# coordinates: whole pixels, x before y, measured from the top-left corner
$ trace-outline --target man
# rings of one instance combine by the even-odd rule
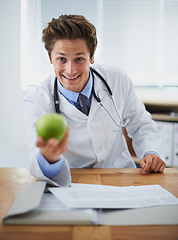
[[[39,86],[33,89],[24,99],[24,105],[25,119],[28,131],[31,165],[30,164],[31,173],[39,179],[58,185],[66,186],[70,184],[70,173],[69,168],[134,168],[135,165],[132,158],[129,153],[125,139],[122,133],[122,126],[126,125],[127,132],[133,140],[133,145],[136,153],[140,160],[140,164],[143,170],[143,174],[150,172],[163,172],[165,165],[164,161],[159,157],[159,137],[155,126],[149,113],[145,110],[144,106],[138,99],[128,76],[119,70],[111,69],[103,66],[93,65],[94,61],[94,55],[97,44],[96,30],[94,26],[86,20],[83,16],[75,15],[62,15],[57,19],[53,19],[43,31],[43,35],[42,40],[48,53],[50,61],[54,68],[55,76],[51,77]],[[64,138],[59,142],[55,139],[51,138],[46,142],[41,138],[36,136],[35,125],[36,121],[42,114],[55,112],[54,95],[54,84],[56,80],[57,86],[57,95],[59,99],[55,102],[59,103],[60,113],[66,118],[69,128]],[[87,97],[84,113],[83,111],[83,102],[81,99]],[[90,68],[91,64],[94,71]]]

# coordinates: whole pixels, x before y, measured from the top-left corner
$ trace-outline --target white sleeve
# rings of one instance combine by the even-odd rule
[[[160,151],[160,137],[155,122],[151,119],[151,115],[150,113],[146,111],[144,104],[139,100],[133,88],[133,86],[129,78],[125,78],[125,83],[127,80],[127,89],[125,88],[125,108],[123,113],[124,119],[128,119],[130,120],[126,127],[128,134],[128,136],[134,141],[132,141],[134,149],[139,159],[142,159],[145,153],[151,151],[157,152],[159,155]]]
[[[46,92],[42,92],[42,90],[38,87],[32,90],[24,99],[24,114],[25,124],[27,128],[28,145],[29,149],[29,156],[30,160],[29,169],[30,173],[39,180],[58,186],[69,186],[71,183],[71,179],[70,170],[66,158],[63,164],[62,170],[54,177],[51,179],[47,178],[42,172],[39,166],[37,159],[37,153],[39,150],[36,146],[36,140],[37,136],[35,128],[35,124],[38,118],[42,115],[46,113],[54,112],[52,99],[50,95]]]

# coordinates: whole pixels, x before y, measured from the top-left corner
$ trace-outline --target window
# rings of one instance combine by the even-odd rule
[[[38,84],[47,78],[49,74],[54,71],[50,63],[45,49],[41,40],[41,34],[43,29],[52,18],[57,17],[62,14],[80,14],[85,16],[88,20],[94,24],[97,30],[98,40],[98,45],[95,56],[95,63],[118,67],[125,70],[131,77],[135,86],[178,86],[178,6],[178,0],[92,0],[88,1],[78,0],[21,0],[21,15],[21,80],[21,86],[22,90],[26,90],[30,86]]]

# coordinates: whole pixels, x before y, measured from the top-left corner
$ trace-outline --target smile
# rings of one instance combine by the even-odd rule
[[[75,80],[79,78],[80,77],[80,73],[77,77],[69,78],[71,77],[66,77],[66,76],[62,74],[63,77],[69,80]]]

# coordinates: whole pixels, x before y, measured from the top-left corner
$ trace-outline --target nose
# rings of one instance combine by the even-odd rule
[[[71,76],[75,73],[75,65],[72,61],[68,61],[66,64],[66,69],[65,69],[67,74]]]

